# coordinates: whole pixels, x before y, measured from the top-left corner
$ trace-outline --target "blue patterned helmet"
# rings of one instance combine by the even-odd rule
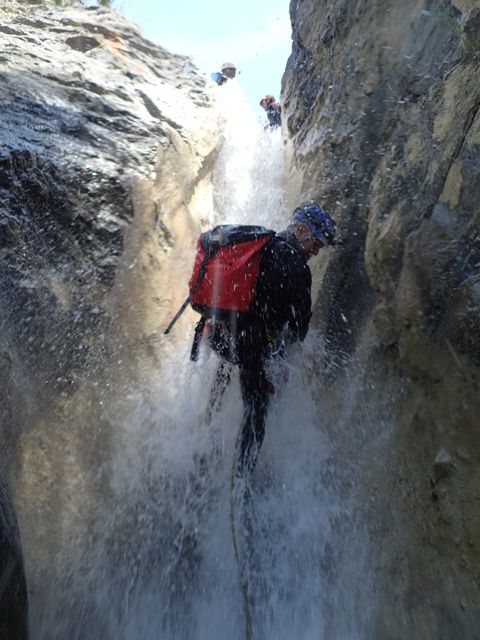
[[[294,220],[306,224],[310,229],[315,237],[322,242],[323,245],[330,245],[334,243],[334,239],[336,227],[335,222],[326,211],[315,202],[310,202],[297,208],[293,213]]]

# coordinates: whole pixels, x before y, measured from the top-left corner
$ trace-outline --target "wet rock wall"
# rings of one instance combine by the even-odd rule
[[[12,617],[1,624],[26,626],[26,597],[23,563],[13,502],[18,512],[31,594],[37,611],[42,591],[36,588],[53,572],[53,560],[67,537],[88,535],[88,518],[105,487],[111,426],[98,415],[106,396],[115,385],[137,376],[136,364],[156,361],[155,345],[169,315],[185,291],[166,287],[173,248],[192,241],[188,231],[195,228],[196,209],[210,206],[209,176],[216,145],[217,113],[204,81],[186,57],[174,55],[144,39],[135,26],[117,15],[99,7],[58,9],[9,0],[0,7],[0,76],[2,84],[0,134],[0,372],[4,394],[0,401],[0,441],[3,465],[2,510],[2,598],[7,598]]]
[[[350,483],[372,543],[370,569],[373,576],[376,603],[368,637],[404,638],[408,632],[417,638],[478,637],[479,629],[480,550],[478,533],[480,525],[480,439],[478,433],[479,396],[480,226],[480,3],[476,1],[321,1],[292,1],[290,7],[293,29],[293,48],[282,87],[289,152],[289,186],[292,203],[314,196],[338,219],[343,244],[321,258],[322,281],[313,323],[322,330],[326,342],[325,375],[329,398],[342,396],[354,369],[373,386],[361,393],[343,438],[359,439],[358,430],[364,431],[362,452],[357,451],[349,469]],[[389,399],[386,419],[387,429],[374,410]],[[367,404],[368,419],[358,426]],[[332,428],[331,439],[341,438]]]

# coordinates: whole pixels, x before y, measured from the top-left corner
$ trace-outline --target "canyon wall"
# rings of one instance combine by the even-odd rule
[[[330,439],[338,442],[339,468],[349,463],[349,483],[357,501],[357,510],[371,544],[369,570],[373,577],[374,613],[367,637],[402,638],[478,637],[480,633],[480,436],[478,418],[480,407],[480,205],[480,2],[475,0],[431,2],[427,0],[344,0],[334,1],[292,0],[293,49],[282,85],[289,155],[289,191],[292,205],[305,198],[317,198],[338,221],[343,243],[320,258],[322,278],[313,323],[324,334],[326,353],[321,365],[327,390],[325,402],[331,401],[332,424],[337,424],[354,371],[366,381],[344,430],[331,428]]]
[[[306,198],[317,198],[338,221],[341,244],[322,253],[314,267],[316,282],[313,328],[323,337],[324,350],[306,364],[318,382],[318,415],[328,416],[332,456],[318,476],[352,506],[338,521],[338,537],[321,570],[331,580],[334,605],[325,613],[331,637],[340,637],[342,610],[338,576],[353,537],[365,547],[366,563],[345,587],[356,611],[350,627],[370,638],[477,638],[480,634],[480,438],[478,434],[480,367],[480,206],[480,1],[292,0],[293,49],[283,81],[283,106],[288,166],[287,193],[292,208]],[[4,392],[0,402],[0,440],[3,468],[0,490],[2,609],[11,612],[0,633],[26,636],[27,601],[21,533],[36,635],[47,638],[53,629],[70,638],[77,619],[80,634],[102,627],[106,608],[101,599],[103,573],[84,549],[96,545],[95,523],[111,518],[109,534],[120,527],[109,509],[116,503],[109,484],[112,449],[121,445],[119,422],[108,410],[112,396],[135,394],[161,362],[161,330],[184,297],[189,265],[176,257],[189,254],[199,221],[207,221],[214,208],[211,175],[218,149],[218,108],[204,80],[186,57],[173,55],[145,40],[131,23],[102,8],[58,10],[7,0],[0,9],[0,76],[2,83],[0,135],[0,378]],[[148,548],[139,566],[126,529],[115,537],[116,548],[101,570],[116,565],[114,553],[125,555],[136,571],[155,565]],[[80,576],[86,586],[78,603],[71,596]],[[127,507],[130,528],[137,531],[134,509]]]
[[[0,494],[2,509],[2,610],[10,609],[11,619],[5,619],[7,637],[23,637],[14,625],[19,624],[25,634],[26,598],[22,556],[12,498],[20,521],[29,587],[38,612],[43,595],[49,597],[39,585],[56,579],[53,564],[64,544],[73,547],[88,531],[91,514],[104,491],[113,426],[101,415],[108,394],[158,363],[157,345],[166,321],[185,294],[185,287],[171,285],[182,269],[175,262],[175,253],[192,244],[199,218],[212,207],[210,175],[217,142],[217,109],[204,79],[185,56],[174,55],[144,39],[135,26],[119,16],[100,7],[56,9],[7,0],[0,9],[0,77],[2,82],[0,136],[0,376],[2,384],[0,439],[4,472]]]

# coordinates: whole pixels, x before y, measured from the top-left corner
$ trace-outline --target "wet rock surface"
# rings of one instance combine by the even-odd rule
[[[315,3],[291,1],[293,51],[283,83],[284,110],[291,150],[290,179],[292,203],[307,197],[317,197],[339,222],[345,243],[324,259],[324,278],[314,320],[326,336],[332,395],[348,383],[348,367],[361,366],[365,377],[373,376],[376,385],[357,399],[367,407],[368,419],[361,425],[362,406],[358,405],[348,429],[368,432],[370,446],[349,473],[356,475],[358,496],[369,516],[375,593],[380,594],[368,637],[404,638],[410,632],[418,638],[479,636],[480,532],[479,485],[480,440],[478,430],[480,367],[479,297],[480,235],[479,199],[480,177],[479,2],[379,2],[372,0]],[[391,407],[381,421],[375,408],[391,396]],[[367,511],[368,496],[375,496],[375,507]]]
[[[202,161],[201,135],[197,132],[196,111],[209,105],[202,78],[197,75],[185,57],[172,55],[143,39],[129,22],[102,9],[56,11],[16,6],[16,10],[3,13],[1,78],[2,82],[0,137],[0,228],[3,320],[16,345],[23,345],[25,362],[32,367],[39,358],[44,373],[46,357],[51,359],[51,378],[70,384],[65,373],[75,360],[84,361],[85,349],[81,342],[72,340],[76,327],[98,333],[105,316],[105,300],[112,285],[123,248],[125,232],[133,218],[132,183],[138,177],[155,180],[159,150],[168,153],[174,137],[187,144],[190,134],[197,144],[190,161],[193,174]],[[45,332],[40,345],[36,337]],[[53,336],[50,331],[52,323],[56,325]]]
[[[174,55],[144,39],[135,26],[114,13],[101,8],[52,9],[43,5],[7,0],[0,8],[0,79],[2,84],[0,134],[0,374],[5,392],[0,402],[0,445],[5,454],[5,474],[13,477],[13,494],[21,504],[20,527],[25,545],[29,586],[35,594],[35,609],[41,617],[41,585],[52,568],[49,557],[59,543],[58,525],[66,511],[73,520],[82,510],[71,505],[82,502],[87,513],[99,486],[100,451],[107,457],[107,440],[97,412],[103,401],[84,400],[87,381],[96,387],[100,376],[110,365],[119,340],[125,349],[130,340],[137,345],[136,355],[140,361],[165,323],[164,319],[183,292],[161,293],[167,276],[162,264],[173,243],[194,228],[191,199],[199,200],[198,189],[208,183],[216,142],[217,113],[204,81],[185,56]],[[22,557],[13,507],[2,492],[2,575],[9,576],[8,589],[1,591],[20,625],[25,624],[26,602]],[[116,383],[121,377],[121,364],[115,364]],[[55,495],[63,486],[65,500]],[[20,631],[7,637],[23,638]],[[37,623],[34,633],[42,635]]]

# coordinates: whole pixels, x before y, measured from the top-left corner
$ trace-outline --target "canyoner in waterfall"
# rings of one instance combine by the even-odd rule
[[[275,97],[271,95],[267,95],[263,98],[262,98],[259,104],[266,112],[268,123],[265,128],[270,127],[272,130],[280,126],[281,126],[281,105],[275,101]]]
[[[234,79],[237,73],[235,65],[232,63],[227,62],[222,65],[221,72],[214,72],[211,74],[211,78],[217,85],[221,86],[226,83],[230,79]]]
[[[311,316],[311,273],[307,261],[323,247],[334,244],[335,222],[316,202],[310,202],[295,209],[292,222],[287,229],[279,233],[259,226],[220,225],[200,236],[194,268],[190,283],[190,295],[165,332],[169,332],[180,315],[189,303],[201,316],[196,328],[192,348],[191,359],[196,361],[202,337],[221,359],[210,395],[209,411],[219,410],[222,397],[229,383],[233,366],[238,366],[244,411],[236,452],[236,475],[249,477],[255,466],[265,433],[265,423],[270,394],[276,391],[264,372],[267,362],[273,358],[283,357],[284,345],[306,338]]]

